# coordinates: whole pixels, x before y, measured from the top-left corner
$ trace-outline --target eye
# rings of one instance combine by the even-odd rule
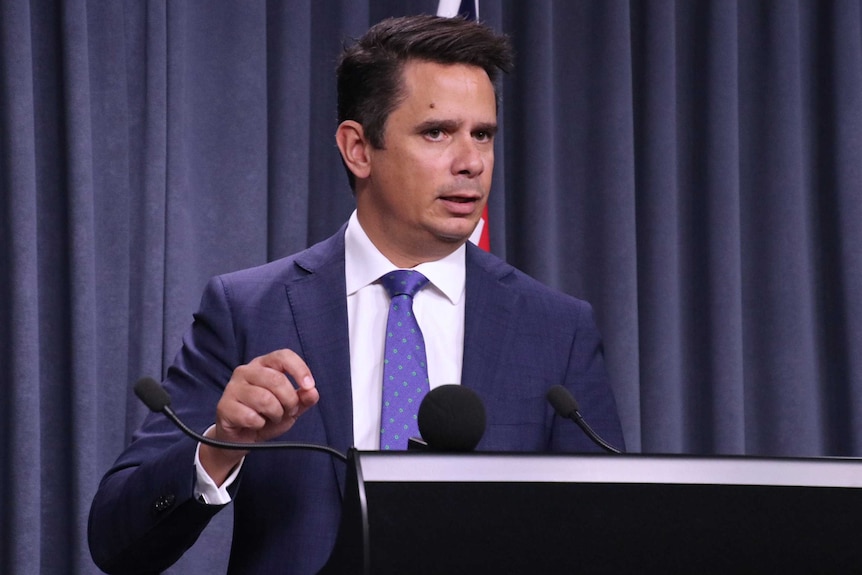
[[[425,131],[425,136],[430,139],[435,141],[442,139],[444,135],[444,131],[439,128],[431,128]]]
[[[497,130],[493,127],[480,127],[471,133],[474,140],[480,143],[491,143],[494,139]]]

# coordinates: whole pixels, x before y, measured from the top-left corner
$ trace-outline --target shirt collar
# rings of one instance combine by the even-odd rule
[[[348,296],[373,283],[386,273],[398,268],[377,250],[359,223],[355,209],[349,219],[345,235],[345,259],[346,291]],[[413,268],[427,277],[432,285],[447,297],[453,305],[458,303],[463,296],[465,285],[465,260],[466,248],[463,244],[451,254],[437,261],[423,263]]]

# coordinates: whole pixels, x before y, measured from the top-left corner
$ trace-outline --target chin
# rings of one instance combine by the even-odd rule
[[[441,230],[436,233],[437,238],[447,243],[458,244],[466,242],[470,237],[475,226],[468,229],[465,228],[457,230],[451,229],[445,230]]]
[[[473,232],[478,222],[479,217],[469,219],[462,217],[448,217],[433,223],[429,229],[438,240],[454,244],[462,243],[468,240]]]

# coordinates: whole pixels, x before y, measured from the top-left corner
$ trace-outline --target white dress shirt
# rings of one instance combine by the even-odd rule
[[[379,252],[362,229],[355,211],[349,221],[345,236],[345,262],[354,430],[354,446],[361,450],[379,450],[384,347],[384,339],[390,300],[385,289],[377,280],[385,274],[398,268]],[[465,302],[465,257],[466,249],[463,245],[454,252],[441,260],[421,264],[413,268],[429,279],[429,284],[414,296],[413,310],[425,341],[427,362],[431,389],[443,384],[460,383],[463,357]]]
[[[354,446],[361,450],[379,450],[384,346],[384,338],[390,300],[385,288],[377,281],[384,274],[399,268],[393,264],[375,247],[362,228],[354,211],[349,220],[345,234],[345,273],[347,300],[353,416]],[[425,339],[430,388],[449,383],[460,383],[463,359],[466,272],[465,261],[466,248],[462,245],[455,252],[440,260],[421,264],[412,268],[429,278],[429,284],[414,296],[413,310]],[[205,472],[196,453],[195,460],[197,479],[195,495],[205,503],[224,504],[231,501],[227,489],[237,476],[241,463],[219,488]],[[326,401],[325,392],[319,401]]]

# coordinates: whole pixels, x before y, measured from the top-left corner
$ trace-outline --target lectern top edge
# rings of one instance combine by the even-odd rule
[[[745,485],[862,488],[862,460],[841,458],[767,458],[738,456],[626,455],[595,454],[585,455],[492,453],[453,454],[402,452],[354,452],[360,463],[364,482],[480,482],[617,483],[621,484],[642,483],[707,485]]]

